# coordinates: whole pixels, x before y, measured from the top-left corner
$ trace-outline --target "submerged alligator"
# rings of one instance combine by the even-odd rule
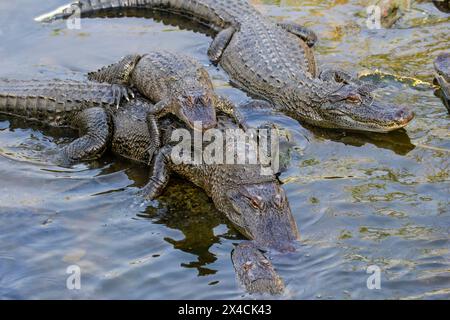
[[[218,34],[211,45],[208,53],[211,60],[221,65],[236,85],[250,93],[273,103],[272,107],[301,121],[320,127],[368,131],[387,132],[404,127],[413,119],[414,114],[405,107],[390,105],[382,105],[374,100],[367,85],[361,84],[339,71],[325,70],[318,74],[314,56],[310,47],[315,43],[316,37],[313,32],[302,26],[292,23],[275,23],[261,14],[245,0],[81,0],[36,18],[39,22],[70,17],[74,12],[80,12],[81,16],[91,16],[98,12],[108,10],[135,9],[165,11],[189,17],[215,30]]]
[[[443,100],[450,113],[450,53],[441,53],[437,58],[434,63],[435,68],[436,72],[435,76],[436,80],[440,87],[443,94]]]

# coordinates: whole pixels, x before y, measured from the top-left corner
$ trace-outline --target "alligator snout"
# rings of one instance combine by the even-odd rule
[[[400,126],[404,127],[405,126],[410,122],[412,121],[415,115],[413,111],[412,111],[408,108],[404,107],[406,108],[402,108],[395,113],[394,117],[395,117],[394,121]]]
[[[217,121],[215,109],[212,107],[205,107],[201,106],[199,107],[187,108],[181,109],[179,116],[191,129],[204,131],[217,127]]]

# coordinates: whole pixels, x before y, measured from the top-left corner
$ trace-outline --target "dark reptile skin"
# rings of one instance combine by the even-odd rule
[[[123,103],[117,108],[116,99],[111,85],[86,81],[56,80],[31,80],[27,81],[17,80],[0,80],[0,113],[19,117],[57,127],[69,127],[80,131],[80,138],[64,148],[64,153],[68,161],[84,161],[96,158],[104,152],[107,146],[111,147],[112,151],[126,158],[147,164],[149,160],[148,148],[159,137],[151,136],[146,118],[148,111],[152,106],[149,102],[141,99],[135,99],[128,103]],[[96,140],[93,144],[90,140]]]
[[[404,127],[413,119],[414,115],[407,107],[392,105],[379,105],[364,86],[343,83],[331,78],[325,79],[318,76],[313,52],[303,40],[262,15],[245,0],[82,0],[75,3],[81,8],[82,16],[93,16],[97,11],[131,9],[165,11],[185,16],[204,24],[216,31],[222,31],[232,26],[235,31],[230,42],[223,41],[226,46],[219,61],[224,70],[229,74],[233,83],[255,96],[260,97],[273,103],[275,108],[299,120],[319,127],[382,132],[387,132]],[[48,20],[68,17],[72,14],[72,9],[65,9],[63,13],[55,15]]]

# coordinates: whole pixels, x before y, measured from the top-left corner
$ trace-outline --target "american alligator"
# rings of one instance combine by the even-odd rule
[[[154,199],[163,193],[171,174],[176,174],[188,180],[204,190],[214,203],[217,209],[223,213],[243,235],[252,241],[242,243],[233,250],[232,258],[239,280],[249,292],[268,293],[275,294],[283,292],[284,288],[283,281],[276,273],[271,263],[264,256],[260,250],[274,250],[281,253],[295,251],[295,241],[299,239],[299,233],[286,196],[275,174],[264,175],[261,164],[245,164],[209,163],[205,161],[198,163],[190,163],[178,161],[173,157],[174,147],[178,142],[173,142],[173,130],[186,128],[181,122],[172,118],[166,118],[159,122],[162,133],[162,142],[163,146],[155,157],[149,184],[143,190],[143,194],[150,199]],[[224,133],[229,129],[233,130],[240,128],[227,116],[220,116],[218,120],[217,129]],[[229,154],[233,154],[236,161],[238,156],[233,148],[233,144],[226,144],[223,153],[223,160]],[[251,142],[246,141],[245,150],[249,148]],[[203,151],[210,143],[204,142]]]
[[[435,76],[436,80],[440,87],[443,94],[443,100],[450,113],[450,53],[441,53],[437,58],[434,63],[434,65],[436,72]]]
[[[89,80],[133,87],[143,96],[155,104],[153,112],[158,118],[170,113],[176,116],[192,128],[197,121],[201,125],[201,129],[206,130],[216,126],[216,109],[226,112],[233,113],[233,105],[223,97],[218,97],[214,92],[213,85],[206,69],[195,60],[187,56],[167,51],[154,51],[143,55],[134,54],[126,56],[118,62],[87,75]]]
[[[79,129],[83,136],[72,144],[64,148],[62,161],[69,163],[98,157],[102,154],[113,130],[109,125],[110,115],[115,113],[112,106],[119,105],[122,97],[128,99],[135,94],[128,87],[134,87],[143,96],[156,104],[146,103],[148,116],[144,115],[143,120],[149,119],[149,129],[154,137],[159,137],[154,120],[170,113],[175,115],[190,127],[205,130],[216,126],[216,108],[240,118],[239,113],[233,111],[234,105],[226,99],[216,95],[208,73],[198,62],[184,55],[163,51],[156,51],[143,55],[128,55],[116,63],[88,74],[89,82],[54,80],[56,81],[17,81],[5,80],[0,82],[0,112],[30,118],[56,126],[67,126]],[[159,145],[156,140],[149,149],[150,159]],[[141,98],[139,104],[143,103]]]
[[[380,104],[373,99],[368,86],[352,81],[347,77],[340,77],[342,73],[329,70],[318,73],[313,52],[310,47],[314,44],[316,37],[313,32],[302,26],[292,23],[275,23],[261,14],[245,0],[79,0],[35,19],[39,21],[50,21],[56,19],[67,18],[78,11],[82,17],[110,10],[140,9],[145,10],[161,10],[189,17],[219,32],[211,45],[208,53],[211,60],[220,64],[230,76],[233,83],[250,93],[273,103],[273,108],[286,113],[301,121],[320,127],[366,131],[387,132],[404,127],[413,119],[414,115],[407,107]]]

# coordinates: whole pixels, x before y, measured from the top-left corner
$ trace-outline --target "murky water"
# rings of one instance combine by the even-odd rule
[[[283,299],[450,298],[450,116],[432,89],[432,62],[438,53],[450,50],[450,17],[429,3],[416,4],[395,30],[368,30],[364,18],[364,1],[339,1],[254,1],[260,10],[278,20],[295,20],[313,28],[321,38],[315,52],[320,66],[335,66],[364,76],[381,87],[375,94],[383,101],[410,105],[418,116],[406,130],[386,135],[346,133],[307,128],[284,116],[274,115],[269,118],[288,130],[292,145],[282,153],[288,169],[281,176],[303,239],[301,250],[294,255],[274,257],[273,262],[289,288]],[[60,144],[69,141],[72,133],[40,128],[21,121],[0,116],[0,298],[199,299],[253,298],[237,286],[230,255],[232,249],[242,238],[217,211],[204,193],[184,181],[174,179],[165,195],[156,203],[146,203],[133,194],[147,182],[148,170],[108,155],[96,162],[80,164],[69,170],[57,167],[48,160]],[[33,22],[32,17],[64,4],[65,0],[38,1],[24,0],[11,2],[2,0],[0,4],[0,76],[14,78],[82,78],[83,73],[113,62],[125,54],[161,48],[183,51],[207,65],[218,91],[238,102],[247,99],[244,93],[229,86],[226,74],[210,65],[206,55],[211,38],[202,33],[184,30],[166,23],[181,21],[165,18],[165,23],[142,17],[115,19],[82,19],[82,30],[68,30],[64,21],[45,26]],[[77,264],[82,270],[81,291],[66,289],[67,268]],[[378,265],[382,272],[382,290],[367,290],[367,267]],[[253,113],[248,115],[256,123],[267,116]]]

